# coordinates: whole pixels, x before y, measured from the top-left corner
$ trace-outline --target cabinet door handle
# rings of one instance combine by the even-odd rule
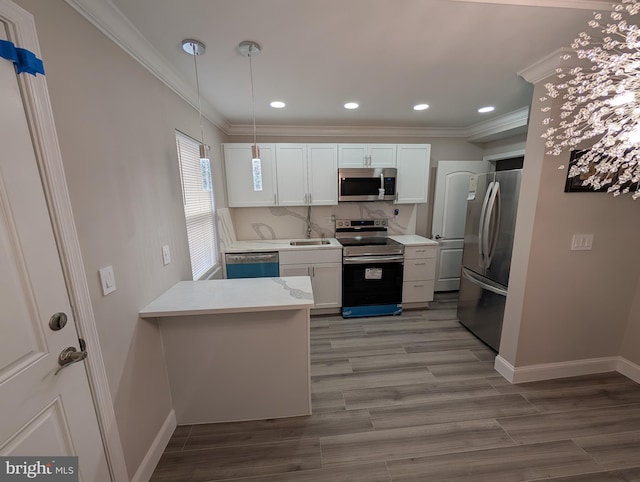
[[[310,192],[308,195],[308,203],[311,204],[312,202],[312,195]]]
[[[421,288],[425,286],[424,284],[420,284],[418,285],[414,284],[413,287],[416,288]]]
[[[426,265],[426,262],[422,262],[424,263],[415,263],[416,266],[422,266]]]

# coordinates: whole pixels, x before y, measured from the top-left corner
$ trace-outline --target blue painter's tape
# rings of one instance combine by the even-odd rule
[[[379,316],[394,315],[398,315],[402,313],[402,304],[389,304],[387,305],[374,305],[368,306],[346,307],[342,307],[342,315],[344,318],[363,317]]]
[[[42,60],[37,58],[33,52],[22,48],[17,48],[12,42],[4,40],[0,40],[0,57],[12,61],[15,65],[17,74],[24,73],[28,73],[35,76],[38,72],[43,75],[45,74]]]

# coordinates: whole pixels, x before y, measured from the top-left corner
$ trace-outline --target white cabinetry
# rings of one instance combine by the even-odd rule
[[[224,152],[228,203],[229,207],[240,207],[273,206],[277,204],[276,191],[275,144],[259,144],[261,161],[262,181],[262,191],[254,191],[251,144],[224,144],[223,148]]]
[[[277,198],[279,206],[322,205],[337,205],[337,144],[276,144],[277,188]]]
[[[284,277],[293,276],[311,276],[315,305],[313,311],[317,313],[320,309],[325,312],[338,312],[342,302],[342,252],[341,248],[329,249],[285,250],[279,252],[280,264],[280,276]]]
[[[312,205],[338,205],[338,193],[337,189],[338,183],[338,154],[337,144],[307,144],[307,155],[308,203]]]
[[[435,277],[436,259],[439,246],[415,245],[405,247],[405,255],[403,285],[403,296],[402,300],[403,304],[410,304],[419,303],[424,306],[428,302],[433,300]]]
[[[276,159],[277,195],[278,205],[283,206],[297,206],[307,204],[308,193],[307,172],[307,150],[305,144],[276,144]]]
[[[260,150],[263,182],[262,191],[254,191],[253,186],[251,152],[251,144],[224,144],[224,154],[229,207],[332,205],[337,205],[337,144],[260,144]]]
[[[397,194],[396,199],[396,204],[407,204],[426,203],[428,200],[428,192],[430,168],[430,144],[399,144],[397,147],[397,183],[396,190]]]
[[[396,167],[396,144],[339,144],[338,149],[339,149],[338,160],[340,168],[358,168],[362,167],[375,168],[379,168]]]
[[[251,144],[233,144],[223,144],[229,207],[337,205],[338,166],[342,168],[364,167],[375,168],[397,167],[396,204],[426,203],[428,199],[430,144],[260,144],[262,175],[262,191],[254,191],[251,155]]]

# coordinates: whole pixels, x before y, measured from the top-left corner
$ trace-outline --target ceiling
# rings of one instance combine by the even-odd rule
[[[236,48],[243,39],[259,42],[263,53],[253,58],[256,121],[261,130],[284,131],[293,127],[347,132],[356,127],[362,132],[387,130],[468,132],[471,127],[493,122],[515,112],[525,113],[531,99],[532,86],[517,74],[560,48],[567,47],[577,34],[586,29],[594,10],[609,4],[590,0],[498,0],[494,2],[445,0],[180,0],[67,0],[181,95],[193,103],[195,90],[194,58],[181,50],[182,39],[195,38],[207,44],[206,54],[198,57],[201,98],[206,116],[229,134],[249,132],[252,116],[249,62]],[[342,107],[348,100],[360,103],[360,109],[348,111]],[[281,100],[287,103],[284,109],[270,108],[269,101]],[[477,108],[488,105],[496,106],[493,113],[479,114]],[[428,110],[417,112],[411,108],[415,103],[429,103]]]

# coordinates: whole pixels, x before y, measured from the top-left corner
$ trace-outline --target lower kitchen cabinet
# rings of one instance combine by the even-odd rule
[[[311,279],[315,304],[312,312],[316,313],[323,312],[338,312],[342,305],[342,249],[312,249],[308,250],[290,250],[280,251],[280,277],[299,276],[309,276]]]
[[[424,306],[428,302],[433,300],[435,276],[436,261],[438,246],[405,246],[405,254],[403,284],[403,305],[408,304],[406,307],[411,307],[411,304],[418,303]]]

